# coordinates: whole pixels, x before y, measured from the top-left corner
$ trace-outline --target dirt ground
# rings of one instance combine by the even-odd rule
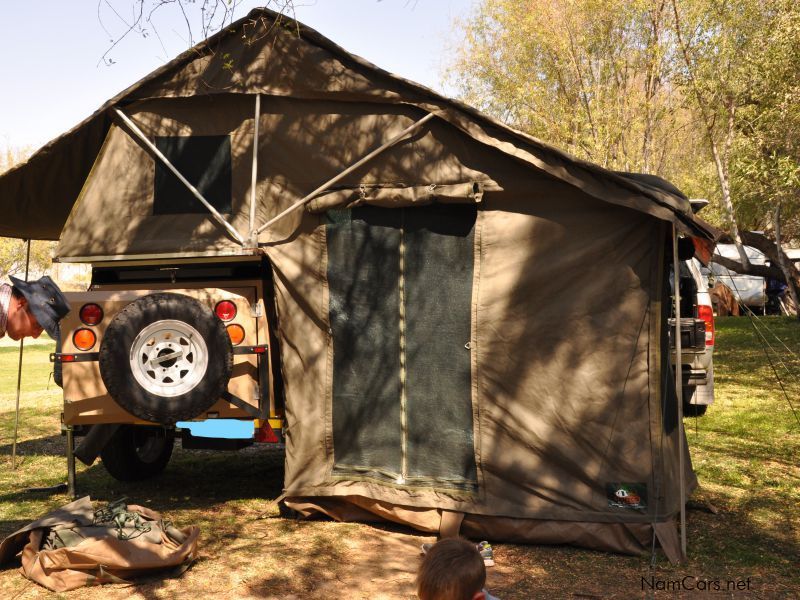
[[[109,479],[98,464],[78,474],[83,491],[104,502],[123,496],[160,510],[178,526],[197,524],[202,530],[198,559],[191,569],[176,579],[149,578],[130,586],[115,585],[82,589],[60,595],[71,599],[129,599],[270,598],[293,599],[322,598],[386,599],[415,598],[414,578],[421,559],[420,545],[436,539],[398,526],[319,521],[299,521],[279,517],[276,503],[282,479],[282,456],[272,450],[255,448],[228,455],[177,449],[170,468],[162,479],[138,484],[122,484]],[[631,557],[566,547],[494,545],[496,565],[487,569],[487,589],[502,599],[555,598],[674,598],[676,585],[683,586],[680,598],[800,598],[792,579],[774,568],[744,568],[717,563],[691,551],[695,535],[736,526],[734,514],[689,511],[690,559],[686,565],[671,566],[659,552],[653,569],[649,557]],[[16,562],[0,568],[0,598],[15,600],[52,597],[51,593],[23,578]],[[23,449],[60,454],[62,439],[55,437]],[[0,535],[6,535],[28,521],[21,519],[17,521],[0,521]],[[719,581],[724,590],[718,592],[685,588],[702,586],[704,581]],[[730,581],[743,586],[750,577],[749,590],[727,592],[723,587]],[[56,496],[46,499],[50,505],[67,503],[68,497]],[[229,486],[217,485],[224,473]],[[20,498],[31,498],[31,494],[22,492]]]

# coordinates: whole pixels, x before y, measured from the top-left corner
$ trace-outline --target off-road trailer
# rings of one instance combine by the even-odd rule
[[[60,350],[50,356],[56,367],[56,380],[64,389],[63,432],[67,435],[70,485],[74,487],[74,456],[90,465],[99,454],[107,471],[115,478],[126,481],[143,479],[162,472],[170,459],[175,437],[180,437],[184,448],[237,449],[257,442],[280,443],[283,426],[283,396],[273,325],[275,317],[270,268],[265,258],[249,257],[239,260],[190,259],[165,261],[140,260],[94,265],[89,291],[66,294],[73,309],[61,324]],[[240,422],[253,423],[249,434],[234,437],[192,436],[191,425],[200,421],[210,421],[221,426]],[[74,437],[85,436],[79,447],[74,449]]]

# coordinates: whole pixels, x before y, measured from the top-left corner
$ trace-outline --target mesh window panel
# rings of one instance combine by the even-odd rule
[[[363,207],[348,211],[329,211],[327,228],[329,307],[334,349],[333,404],[334,472],[357,473],[376,477],[398,475],[401,470],[401,404],[399,305],[399,282],[400,210]]]
[[[348,211],[329,211],[327,228],[329,303],[334,350],[333,398],[334,474],[398,480],[402,474],[408,485],[436,485],[446,487],[473,487],[476,481],[471,390],[471,362],[466,343],[470,340],[474,226],[477,212],[475,206],[431,206],[405,209],[361,207]]]
[[[404,211],[406,350],[407,377],[406,384],[408,435],[408,478],[432,478],[443,483],[460,484],[477,481],[474,453],[470,350],[464,346],[470,341],[474,229],[477,212],[475,205],[434,205]]]
[[[201,194],[209,203],[221,213],[231,213],[232,178],[231,171],[231,148],[229,135],[218,136],[181,136],[155,137],[155,145],[175,167]],[[154,215],[198,213],[209,213],[207,209],[160,160],[156,160],[154,184]]]

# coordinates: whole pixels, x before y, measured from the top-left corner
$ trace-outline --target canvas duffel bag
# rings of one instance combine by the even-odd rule
[[[0,565],[14,557],[22,549],[21,572],[30,579],[53,591],[62,592],[89,585],[108,583],[127,583],[130,578],[160,572],[183,572],[196,558],[199,528],[193,525],[179,530],[163,519],[158,513],[148,508],[117,501],[94,511],[88,496],[60,508],[9,536],[0,545]]]

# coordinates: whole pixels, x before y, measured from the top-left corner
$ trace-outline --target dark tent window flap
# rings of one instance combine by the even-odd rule
[[[208,202],[221,213],[228,213],[232,212],[231,199],[232,193],[231,148],[230,137],[226,135],[215,136],[160,136],[155,138],[155,145],[187,180],[192,183]],[[208,213],[207,209],[161,161],[156,161],[154,184],[153,215]]]
[[[434,205],[416,208],[388,209],[368,206],[328,213],[327,235],[330,313],[334,350],[333,401],[334,475],[368,477],[410,485],[473,488],[476,482],[471,391],[470,339],[475,205]]]

